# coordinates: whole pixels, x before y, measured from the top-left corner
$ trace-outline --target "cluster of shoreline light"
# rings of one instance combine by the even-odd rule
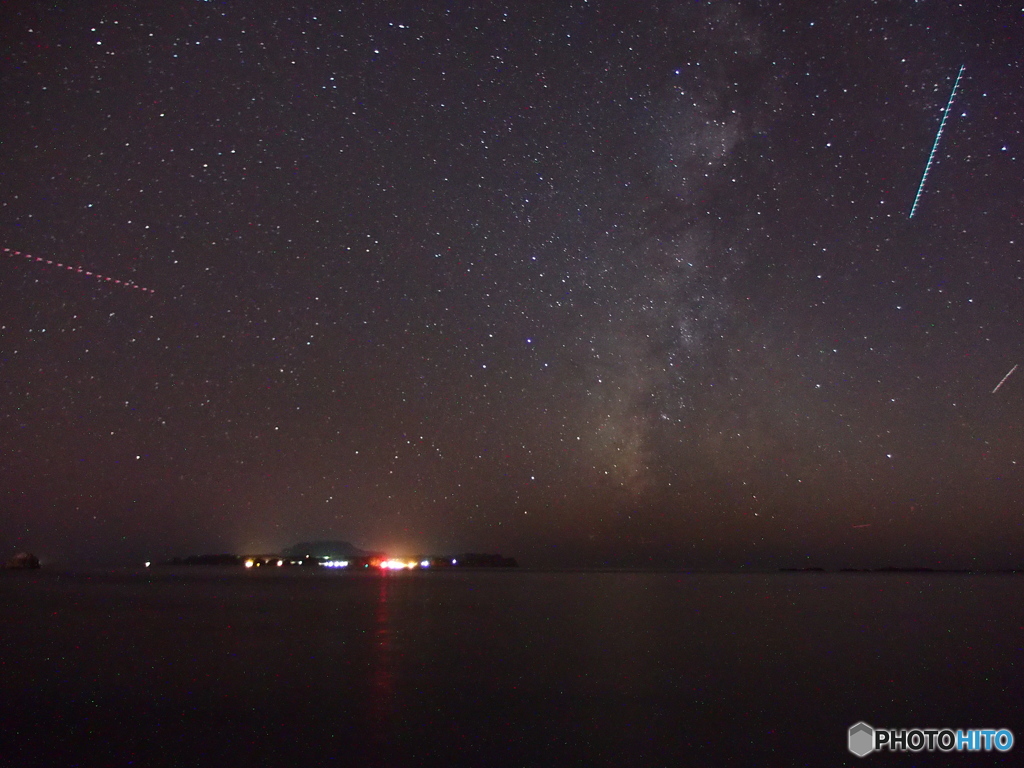
[[[382,569],[392,570],[413,569],[419,567],[426,568],[430,567],[430,560],[423,560],[418,562],[413,560],[405,561],[394,559],[389,559],[381,562],[379,566]]]
[[[400,570],[422,568],[427,568],[431,567],[431,561],[427,559],[418,561],[414,560],[403,560],[391,558],[368,564],[383,570]],[[244,560],[244,566],[248,569],[260,565],[272,565],[281,566],[285,565],[285,561],[280,559],[264,561],[251,558]],[[321,567],[337,569],[342,569],[350,567],[352,561],[346,560],[322,560],[317,564]],[[289,561],[289,565],[301,565],[303,561]],[[452,558],[451,565],[457,565],[457,560]]]
[[[372,562],[369,564],[383,570],[400,570],[422,568],[427,568],[431,567],[431,562],[428,558],[419,561],[413,560],[403,560],[394,558],[390,558],[377,562]],[[344,568],[349,567],[350,562],[345,560],[327,560],[320,563],[321,567]],[[452,565],[456,565],[458,560],[452,559]]]

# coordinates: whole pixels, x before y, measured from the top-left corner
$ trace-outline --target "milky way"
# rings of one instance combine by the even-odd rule
[[[514,553],[524,562],[745,566],[804,563],[1016,564],[1024,553],[1021,523],[1022,379],[990,389],[1020,355],[1021,19],[1018,12],[923,3],[890,6],[727,3],[418,4],[399,2],[283,7],[268,3],[78,4],[64,10],[29,1],[4,15],[0,98],[6,116],[0,222],[4,245],[150,289],[145,297],[8,258],[1,263],[0,543],[57,558],[153,559],[193,551],[271,551],[303,539],[340,538],[402,554],[475,550]],[[923,203],[908,221],[922,163],[959,66],[966,67]]]

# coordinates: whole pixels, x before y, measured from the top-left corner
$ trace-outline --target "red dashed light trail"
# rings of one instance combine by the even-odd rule
[[[108,282],[121,286],[153,294],[155,291],[132,282],[110,277],[88,270],[80,266],[70,265],[8,248],[2,247],[0,252],[13,257],[22,257],[30,261],[48,265],[85,275],[97,280]]]

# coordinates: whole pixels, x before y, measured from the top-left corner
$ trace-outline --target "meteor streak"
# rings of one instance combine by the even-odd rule
[[[962,65],[957,76],[952,89],[930,153],[911,209],[908,218],[913,218],[925,185],[926,180],[934,159],[943,130],[961,78],[964,71],[965,65]]]
[[[117,279],[87,270],[80,266],[70,265],[3,247],[0,251],[9,256],[20,256],[30,261],[45,264],[88,276],[99,281],[103,281],[153,294],[155,291],[130,281]]]
[[[1015,364],[1007,374],[1003,377],[992,391],[994,395],[1003,384],[1018,367],[1019,364]]]

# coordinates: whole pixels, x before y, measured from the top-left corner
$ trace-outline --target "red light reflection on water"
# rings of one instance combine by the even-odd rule
[[[373,743],[379,754],[388,744],[394,707],[394,679],[391,618],[389,600],[389,584],[391,580],[385,570],[378,579],[377,603],[374,614],[374,629],[371,677],[371,692],[370,713]]]

